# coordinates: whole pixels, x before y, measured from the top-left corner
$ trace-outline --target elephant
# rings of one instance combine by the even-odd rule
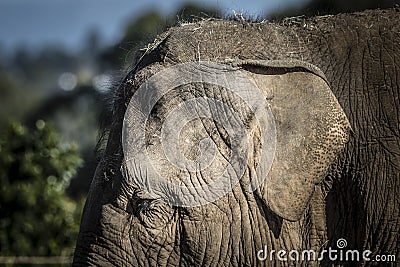
[[[84,210],[72,265],[132,266],[333,266],[377,265],[379,260],[395,265],[400,259],[400,9],[388,9],[306,18],[288,18],[279,23],[266,21],[252,22],[241,19],[208,19],[171,28],[138,53],[136,62],[115,91],[112,119],[104,153],[94,175]]]

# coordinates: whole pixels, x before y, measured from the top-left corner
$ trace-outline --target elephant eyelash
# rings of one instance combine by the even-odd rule
[[[140,202],[136,204],[137,208],[138,212],[139,212],[148,208],[151,204],[151,202],[154,200],[148,199],[142,199],[137,202]]]

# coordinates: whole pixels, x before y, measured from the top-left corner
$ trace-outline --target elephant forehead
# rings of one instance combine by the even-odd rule
[[[261,114],[266,107],[262,94],[251,80],[244,74],[228,65],[207,63],[203,64],[193,63],[195,67],[187,68],[180,66],[162,71],[153,76],[138,89],[140,97],[134,96],[124,118],[124,156],[132,176],[137,177],[136,181],[149,191],[162,198],[173,198],[179,202],[193,198],[202,198],[205,193],[213,196],[200,201],[202,205],[222,197],[236,185],[244,174],[249,160],[249,151],[253,149],[251,142],[261,134],[255,135],[261,129],[257,125],[257,113]],[[268,120],[268,116],[258,116],[263,121]],[[182,188],[188,189],[187,194],[182,194]],[[142,143],[140,134],[144,134]],[[179,206],[183,203],[173,203]],[[138,128],[144,130],[138,132]],[[148,184],[152,184],[150,190]]]

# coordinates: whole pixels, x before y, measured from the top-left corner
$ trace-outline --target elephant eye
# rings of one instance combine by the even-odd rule
[[[146,227],[154,229],[159,229],[164,228],[166,224],[172,220],[175,214],[175,209],[169,205],[159,200],[155,199],[137,199],[135,202],[135,214],[143,225]]]
[[[137,208],[139,212],[142,210],[144,210],[148,208],[152,200],[148,199],[143,199],[142,201],[141,199],[137,205]]]
[[[137,187],[133,181],[133,177],[129,175],[124,164],[122,167],[122,174],[123,178],[121,188],[122,193],[121,196],[121,201],[126,203],[125,207],[127,212],[133,216],[137,217],[143,226],[147,228],[156,229],[160,229],[164,227],[175,215],[175,208],[172,207],[159,199],[155,198],[155,196]]]

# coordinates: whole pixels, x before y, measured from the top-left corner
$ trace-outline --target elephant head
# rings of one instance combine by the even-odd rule
[[[319,27],[328,28],[334,36],[337,32],[328,26],[341,20],[340,16],[311,20],[303,27],[239,21],[206,21],[174,28],[159,37],[123,81],[115,94],[113,120],[103,158],[96,171],[83,215],[81,229],[74,259],[74,265],[85,264],[128,266],[229,266],[287,264],[274,252],[283,251],[321,250],[328,241],[330,226],[337,222],[326,213],[332,208],[326,202],[333,187],[340,182],[345,166],[352,157],[348,148],[354,146],[350,132],[355,125],[340,98],[342,88],[332,78],[332,73],[340,73],[341,69],[333,60],[341,54],[330,54],[326,51],[332,44],[316,41]],[[355,18],[348,14],[347,22]],[[339,53],[343,48],[332,51]]]

